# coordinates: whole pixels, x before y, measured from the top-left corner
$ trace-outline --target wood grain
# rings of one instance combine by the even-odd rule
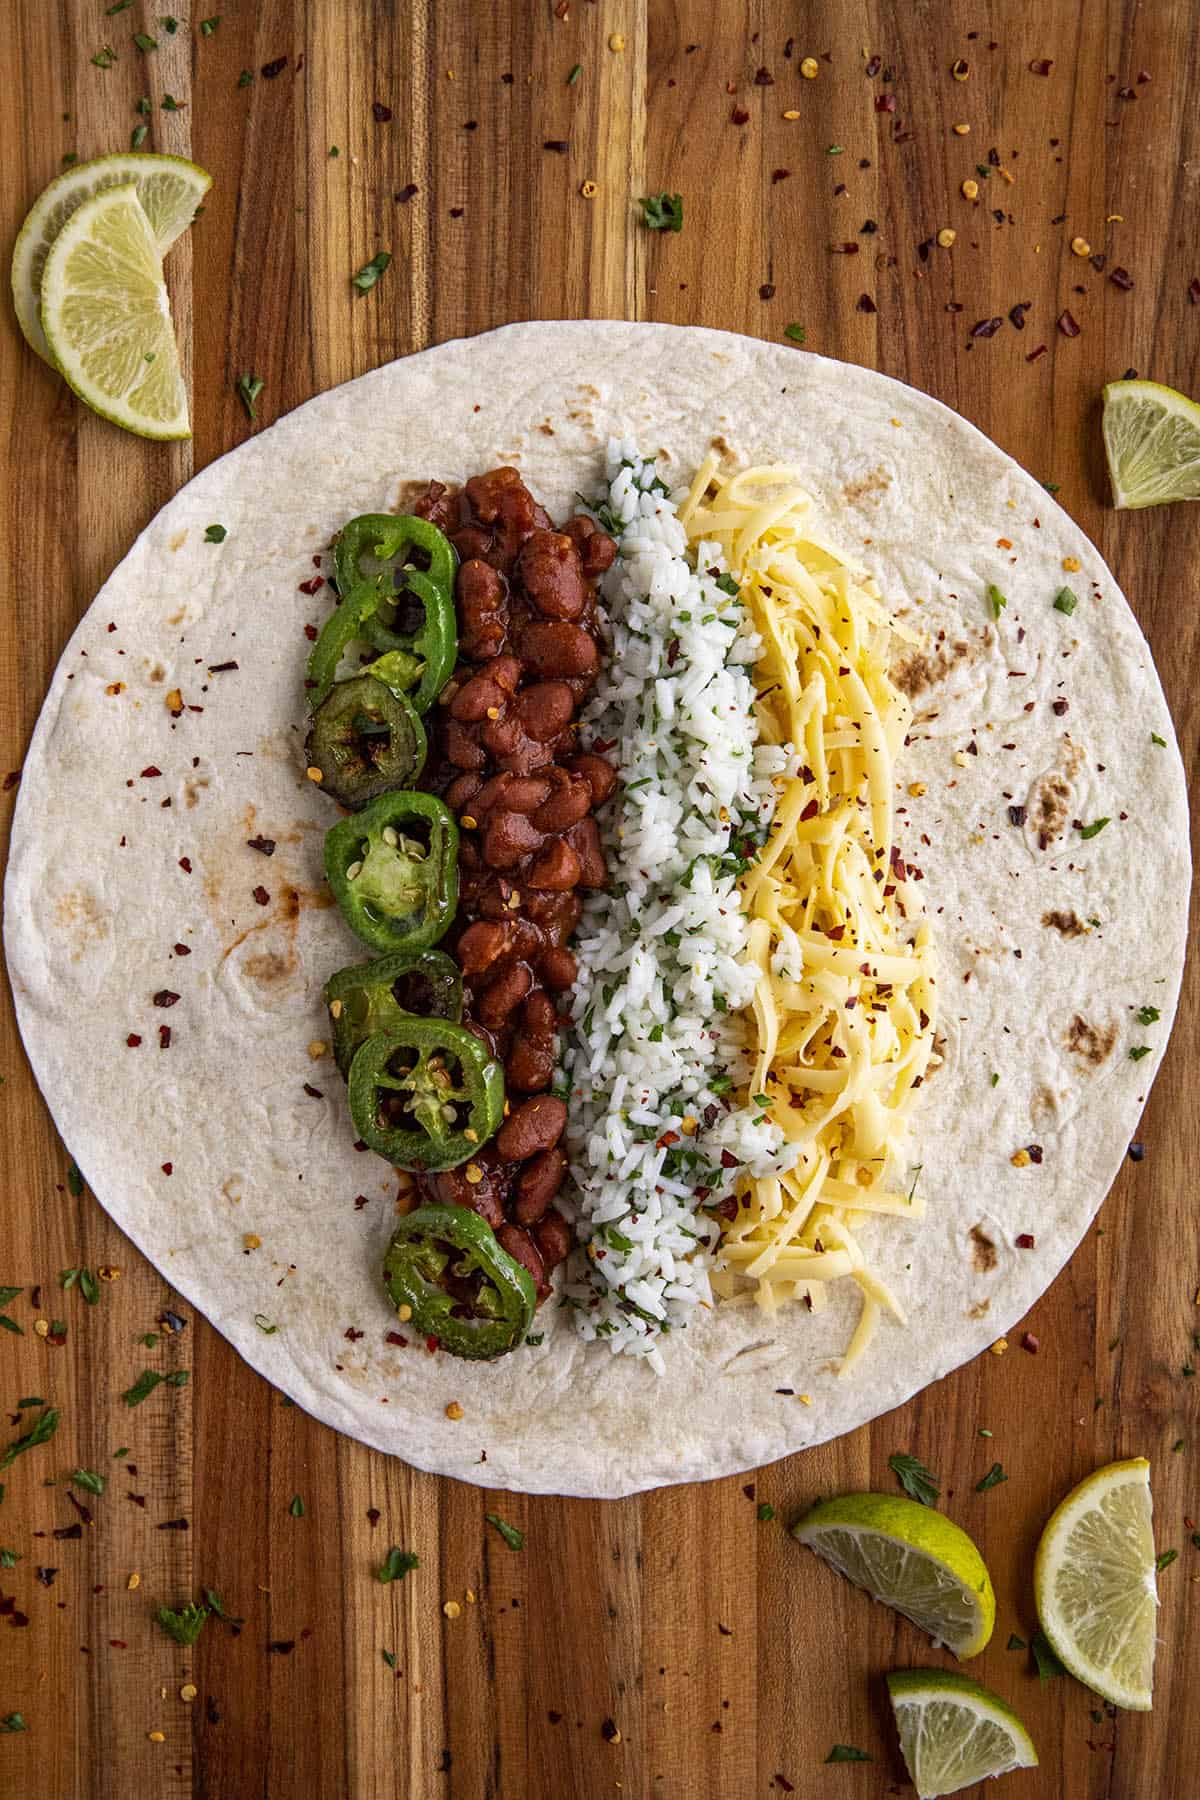
[[[25,1334],[0,1337],[3,1403],[41,1393],[63,1410],[58,1438],[8,1471],[0,1539],[24,1558],[0,1577],[30,1625],[0,1621],[0,1715],[21,1710],[29,1733],[0,1737],[0,1792],[16,1796],[453,1797],[883,1795],[903,1781],[879,1677],[891,1665],[945,1659],[798,1551],[780,1525],[815,1495],[889,1481],[887,1454],[914,1450],[942,1475],[946,1504],[978,1538],[997,1580],[997,1635],[975,1668],[1028,1718],[1043,1762],[1006,1790],[1033,1800],[1172,1800],[1200,1790],[1200,1716],[1189,1682],[1200,1652],[1189,1514],[1200,1517],[1196,1387],[1181,1376],[1199,1320],[1192,1204],[1200,1012],[1193,980],[1143,1124],[1146,1160],[1126,1167],[1093,1232],[1027,1322],[1042,1348],[981,1358],[870,1428],[754,1475],[613,1504],[497,1496],[427,1477],[335,1436],[280,1400],[188,1306],[184,1331],[142,1348],[171,1291],[67,1177],[68,1162],[24,1063],[8,1005],[0,1022],[0,1280],[42,1287],[9,1308]],[[263,377],[260,424],[346,378],[436,340],[526,317],[621,316],[719,325],[777,339],[796,322],[813,349],[900,375],[958,408],[1046,481],[1108,556],[1154,647],[1190,767],[1196,767],[1200,507],[1115,515],[1107,506],[1098,424],[1099,387],[1128,368],[1200,392],[1196,170],[1200,165],[1200,33],[1190,0],[1019,4],[638,0],[429,5],[428,0],[224,0],[216,34],[166,33],[141,1],[109,20],[99,0],[9,0],[1,25],[6,83],[0,126],[4,242],[63,156],[121,148],[148,93],[152,146],[194,156],[216,177],[204,215],[169,260],[175,315],[192,378],[195,439],[180,447],[148,446],[91,418],[24,346],[7,311],[0,332],[4,457],[0,767],[17,771],[55,660],[75,622],[142,526],[191,473],[253,431],[233,387],[243,371]],[[1113,1455],[1152,1457],[1159,1543],[1181,1553],[1163,1577],[1156,1713],[1093,1720],[1091,1696],[1066,1679],[1041,1687],[1006,1638],[1031,1635],[1030,1561],[1041,1520],[1070,1483]],[[194,1653],[175,1648],[149,1618],[208,1584],[246,1621],[239,1634],[213,1620]],[[59,1477],[79,1464],[110,1477],[80,1542],[41,1536],[76,1520]],[[686,196],[682,235],[640,230],[632,199],[663,187]],[[119,1267],[94,1308],[56,1286],[60,1269]],[[119,1396],[144,1366],[192,1372],[130,1412]],[[372,1574],[391,1543],[419,1551],[420,1570],[388,1587]],[[1135,278],[1125,293],[1068,248],[1077,234]],[[971,325],[1031,301],[1027,328],[972,341]],[[380,248],[395,261],[368,297],[348,277]],[[874,1764],[825,1770],[835,1741],[867,1748]],[[493,1509],[529,1534],[515,1554],[483,1520]],[[37,1316],[69,1323],[63,1348],[34,1335]],[[997,1457],[1011,1479],[981,1496],[973,1484]],[[974,176],[992,146],[1014,179]],[[1083,327],[1074,341],[1054,329],[1064,307]],[[107,41],[120,60],[105,72],[88,60]],[[917,248],[949,224],[954,250]],[[147,56],[130,43],[135,28],[159,38]]]

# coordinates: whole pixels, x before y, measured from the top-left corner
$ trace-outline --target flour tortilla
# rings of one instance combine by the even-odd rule
[[[5,939],[22,1036],[57,1125],[100,1202],[163,1273],[269,1379],[324,1422],[421,1467],[493,1487],[606,1496],[743,1470],[852,1429],[976,1355],[1028,1310],[1077,1244],[1114,1178],[1167,1040],[1183,964],[1189,872],[1183,768],[1148,646],[1099,554],[1042,487],[961,418],[921,393],[869,371],[729,334],[660,325],[582,322],[523,324],[401,360],[315,399],[198,475],[153,521],[103,588],[62,656],[24,766],[7,877]],[[918,711],[900,776],[928,792],[902,801],[900,844],[923,866],[940,967],[945,1064],[927,1086],[912,1148],[929,1214],[921,1224],[882,1219],[862,1233],[869,1255],[909,1312],[907,1330],[888,1320],[850,1378],[835,1374],[858,1310],[848,1283],[825,1313],[719,1308],[666,1344],[666,1376],[579,1340],[552,1301],[537,1316],[545,1340],[486,1367],[384,1342],[395,1325],[379,1279],[396,1182],[384,1162],[358,1151],[337,1071],[307,1048],[328,1033],[319,993],[329,973],[364,954],[327,899],[320,847],[336,811],[304,776],[303,626],[324,619],[330,595],[297,591],[348,516],[393,508],[403,481],[463,477],[511,461],[558,519],[599,488],[608,435],[628,436],[688,474],[713,442],[737,458],[798,464],[831,539],[865,559],[897,615],[929,635],[898,671]],[[1051,605],[1065,581],[1079,597],[1071,617]],[[1011,1153],[1032,1141],[1044,1160],[1016,1169]],[[1008,598],[996,621],[984,595],[991,582]],[[1071,821],[1111,820],[1086,842]],[[188,709],[175,721],[164,700],[177,687]],[[246,844],[260,834],[278,845],[270,860]],[[169,1012],[151,1002],[164,987],[181,995]],[[1148,1003],[1162,1016],[1141,1028],[1133,1012]],[[229,532],[220,546],[203,540],[215,520]]]

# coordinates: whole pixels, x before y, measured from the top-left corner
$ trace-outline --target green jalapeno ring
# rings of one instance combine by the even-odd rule
[[[448,955],[436,949],[398,951],[375,960],[338,970],[326,983],[322,995],[330,1014],[332,1046],[337,1065],[344,1078],[348,1078],[351,1062],[359,1046],[370,1036],[412,1014],[460,1022],[463,1008],[463,984],[460,969]]]
[[[483,1360],[502,1355],[519,1345],[533,1319],[537,1294],[529,1273],[503,1250],[488,1224],[473,1211],[453,1205],[427,1204],[402,1218],[390,1241],[383,1265],[385,1285],[393,1304],[415,1331],[437,1339],[440,1347],[457,1356]],[[442,1285],[449,1279],[461,1284],[457,1296]],[[463,1283],[476,1283],[470,1300],[462,1296]]]
[[[381,794],[354,816],[340,821],[326,833],[324,852],[326,874],[347,924],[363,942],[379,952],[424,949],[440,940],[454,919],[458,894],[458,832],[452,813],[437,797],[420,791],[399,790]]]
[[[432,705],[451,674],[457,658],[457,626],[452,596],[418,571],[404,571],[404,588],[394,595],[383,594],[376,608],[364,618],[363,636],[386,657],[405,657],[414,669],[410,685],[416,685],[411,701],[420,713]],[[400,629],[400,608],[415,595],[421,609],[420,623],[412,630]]]
[[[428,746],[422,721],[408,700],[371,675],[363,674],[334,684],[312,717],[305,745],[307,767],[321,771],[318,786],[341,804],[354,809],[419,777]]]
[[[355,1053],[350,1066],[348,1097],[352,1118],[362,1140],[397,1167],[420,1173],[454,1168],[478,1152],[499,1127],[503,1115],[504,1087],[502,1068],[474,1032],[451,1021],[407,1016],[367,1038]],[[399,1122],[392,1123],[381,1111],[388,1104],[399,1113]]]
[[[309,656],[307,667],[307,697],[310,710],[315,712],[323,704],[334,684],[341,658],[352,641],[365,638],[367,622],[380,606],[380,595],[374,587],[364,583],[348,594],[325,622]]]
[[[415,656],[423,666],[412,682],[417,684],[413,702],[419,712],[427,711],[451,675],[457,658],[457,628],[453,595],[458,557],[445,535],[431,523],[411,515],[365,514],[349,521],[340,533],[334,552],[336,586],[343,599],[354,599],[364,586],[376,596],[377,605],[362,619],[362,634],[380,652],[400,651]],[[414,598],[421,608],[420,623],[404,630],[398,621]],[[413,556],[422,558],[414,567]]]
[[[452,545],[438,527],[413,515],[367,514],[350,519],[340,532],[334,548],[334,570],[339,592],[344,596],[364,580],[386,591],[402,585],[402,578],[413,571],[412,556],[414,551],[426,560],[415,571],[426,574],[446,595],[452,594],[458,559]],[[386,589],[381,579],[389,576]]]

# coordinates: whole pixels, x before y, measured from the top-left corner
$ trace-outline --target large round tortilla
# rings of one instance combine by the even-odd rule
[[[984,1348],[1028,1309],[1075,1247],[1113,1180],[1166,1042],[1183,964],[1188,868],[1184,773],[1150,652],[1107,566],[1045,490],[961,418],[919,392],[866,370],[715,331],[591,322],[522,325],[413,355],[318,398],[203,471],[159,514],[103,588],[62,656],[24,767],[7,880],[5,934],[23,1041],[63,1137],[112,1218],[257,1369],[324,1422],[415,1464],[491,1486],[607,1496],[749,1468],[845,1431],[891,1407]],[[714,444],[736,457],[798,464],[836,543],[863,556],[895,611],[928,633],[930,650],[900,670],[919,712],[901,777],[928,790],[903,802],[901,850],[921,865],[937,938],[946,1062],[927,1087],[912,1148],[929,1214],[921,1225],[884,1219],[866,1234],[870,1256],[908,1309],[908,1329],[887,1321],[850,1377],[835,1373],[858,1307],[847,1283],[824,1314],[721,1308],[666,1343],[666,1376],[579,1340],[551,1301],[538,1317],[545,1341],[483,1368],[384,1342],[394,1324],[377,1273],[393,1218],[394,1179],[384,1162],[358,1152],[337,1072],[307,1050],[328,1032],[319,993],[331,971],[363,956],[322,885],[320,845],[336,811],[303,775],[305,623],[325,617],[329,596],[298,592],[333,533],[353,513],[394,508],[400,483],[514,463],[558,518],[598,488],[609,434],[664,452],[682,475]],[[1073,617],[1051,605],[1064,582],[1080,597]],[[1014,1150],[1040,1144],[1042,1163],[1014,1167]],[[1039,848],[1033,821],[1042,804],[1054,836]],[[1009,601],[999,621],[990,619],[989,582]],[[278,843],[270,860],[246,845],[260,834]],[[177,687],[188,709],[175,721],[164,700]],[[181,995],[169,1012],[151,1002],[164,987]],[[1162,1017],[1143,1029],[1132,1015],[1147,1004]],[[1030,806],[1025,828],[1010,823],[1009,804]],[[203,537],[218,520],[229,534],[219,547]],[[1112,821],[1088,841],[1076,822]]]

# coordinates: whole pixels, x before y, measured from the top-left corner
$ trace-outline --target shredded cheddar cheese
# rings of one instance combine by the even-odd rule
[[[723,1298],[773,1310],[790,1299],[821,1309],[829,1282],[850,1279],[862,1292],[862,1312],[841,1366],[843,1374],[863,1352],[884,1309],[904,1321],[898,1300],[870,1266],[858,1233],[872,1215],[922,1216],[924,1208],[905,1161],[909,1116],[934,1054],[935,982],[931,938],[912,870],[894,847],[893,798],[910,709],[886,672],[892,638],[910,636],[891,619],[868,573],[822,539],[807,520],[812,507],[790,467],[755,467],[722,477],[712,456],[699,469],[681,515],[693,547],[716,546],[723,552],[764,646],[754,671],[759,741],[794,751],[799,773],[783,782],[770,836],[742,884],[741,901],[750,922],[748,956],[759,972],[749,1025],[754,1072],[748,1095],[765,1106],[795,1153],[794,1167],[781,1175],[743,1182],[737,1215],[724,1229],[713,1286]]]

